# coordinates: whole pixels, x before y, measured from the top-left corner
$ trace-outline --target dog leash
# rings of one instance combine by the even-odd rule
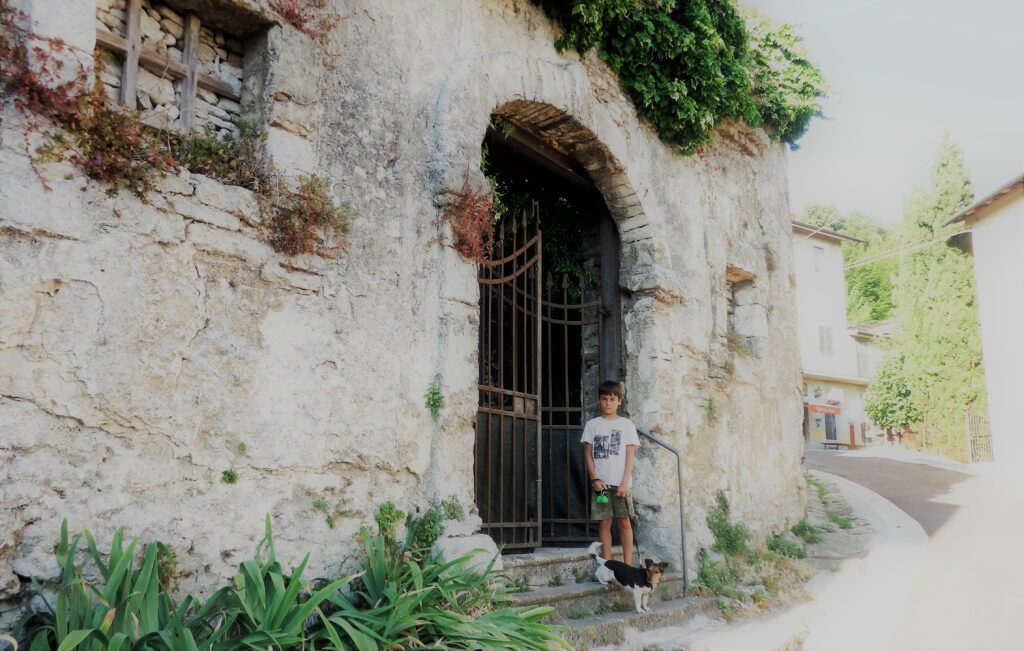
[[[630,516],[630,522],[631,528],[633,535],[633,539],[634,547],[636,551],[636,559],[642,563],[642,553],[639,546],[639,537],[637,531],[636,520],[634,516]]]

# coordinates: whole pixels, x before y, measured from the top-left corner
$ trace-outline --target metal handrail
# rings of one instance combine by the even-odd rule
[[[688,592],[688,580],[685,536],[684,513],[684,493],[681,455],[675,448],[661,440],[643,428],[637,427],[637,432],[657,445],[667,450],[676,456],[677,464],[677,475],[679,495],[679,518],[683,584],[683,591],[684,597]]]

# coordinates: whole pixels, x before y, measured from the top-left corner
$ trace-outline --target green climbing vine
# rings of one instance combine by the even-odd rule
[[[826,85],[819,69],[806,59],[800,39],[789,26],[774,27],[765,19],[751,15],[749,28],[732,0],[534,0],[550,17],[558,21],[564,29],[555,46],[584,53],[592,49],[611,66],[641,113],[653,124],[665,141],[677,144],[689,155],[712,141],[712,131],[726,120],[741,121],[752,127],[765,126],[773,138],[793,144],[804,133],[811,118],[820,115],[820,98],[825,97]]]

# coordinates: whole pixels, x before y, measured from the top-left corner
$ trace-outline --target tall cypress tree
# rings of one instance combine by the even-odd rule
[[[956,232],[958,225],[942,226],[946,220],[971,204],[973,195],[969,178],[963,164],[963,153],[946,138],[932,170],[929,188],[916,188],[908,204],[899,231],[904,245],[936,238],[934,243],[900,258],[896,287],[893,292],[897,325],[894,348],[904,359],[903,367],[914,404],[923,417],[916,428],[922,444],[954,458],[963,458],[966,453],[964,411],[985,409],[985,395],[980,333],[977,311],[972,258],[963,248],[963,237],[942,238]]]

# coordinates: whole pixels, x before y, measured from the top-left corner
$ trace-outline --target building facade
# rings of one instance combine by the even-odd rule
[[[1016,285],[1016,280],[1024,276],[1024,176],[1020,176],[949,220],[946,224],[958,222],[970,229],[973,254],[984,362],[993,462],[1010,470],[1024,468],[1024,429],[1016,412],[1022,393],[1020,387],[1020,370],[1024,364],[1024,347],[1020,335],[1020,326],[1024,321],[1024,294]]]
[[[809,445],[832,442],[854,446],[866,443],[875,429],[864,411],[864,392],[884,354],[878,340],[887,332],[884,325],[848,327],[846,317],[846,289],[841,246],[843,242],[860,242],[855,238],[810,224],[793,221],[792,226],[797,308],[804,402],[804,438]]]
[[[41,138],[28,116],[7,105],[0,124],[0,460],[5,472],[0,517],[0,600],[8,616],[24,603],[29,576],[48,582],[59,573],[51,552],[62,519],[107,541],[115,528],[167,544],[176,552],[183,591],[219,585],[252,551],[270,514],[285,564],[310,551],[310,574],[338,572],[356,547],[354,536],[385,500],[412,514],[439,500],[458,499],[481,529],[470,544],[545,546],[574,536],[544,526],[584,519],[578,505],[589,502],[577,443],[594,381],[604,376],[626,380],[628,416],[684,453],[689,555],[712,542],[705,520],[719,490],[729,495],[733,514],[759,536],[786,529],[804,516],[800,426],[800,372],[784,147],[759,131],[728,125],[701,155],[685,157],[659,139],[597,56],[557,51],[558,28],[534,4],[520,0],[393,2],[338,0],[325,9],[342,20],[315,39],[278,17],[264,1],[142,1],[58,2],[26,2],[27,21],[41,41],[58,37],[78,62],[109,61],[99,75],[107,93],[158,126],[230,131],[239,116],[265,131],[267,151],[284,177],[318,173],[351,215],[345,245],[332,256],[282,255],[264,241],[258,199],[247,190],[183,171],[165,175],[144,200],[87,179],[73,164],[34,162],[32,148]],[[490,191],[480,165],[485,147],[515,156],[581,189],[591,216],[578,224],[594,282],[570,300],[552,300],[542,257],[512,258],[512,269],[494,274],[459,254],[444,215],[467,196]],[[651,552],[680,567],[675,460],[649,441],[638,454],[635,488],[642,532]],[[498,239],[526,248],[532,243],[509,224]],[[544,325],[575,328],[560,344],[544,333]],[[551,304],[571,304],[588,314],[553,316]],[[318,504],[340,505],[329,529]],[[505,526],[523,529],[523,539],[500,537]],[[546,463],[561,453],[566,462],[554,475]],[[512,128],[494,133],[496,119]]]

